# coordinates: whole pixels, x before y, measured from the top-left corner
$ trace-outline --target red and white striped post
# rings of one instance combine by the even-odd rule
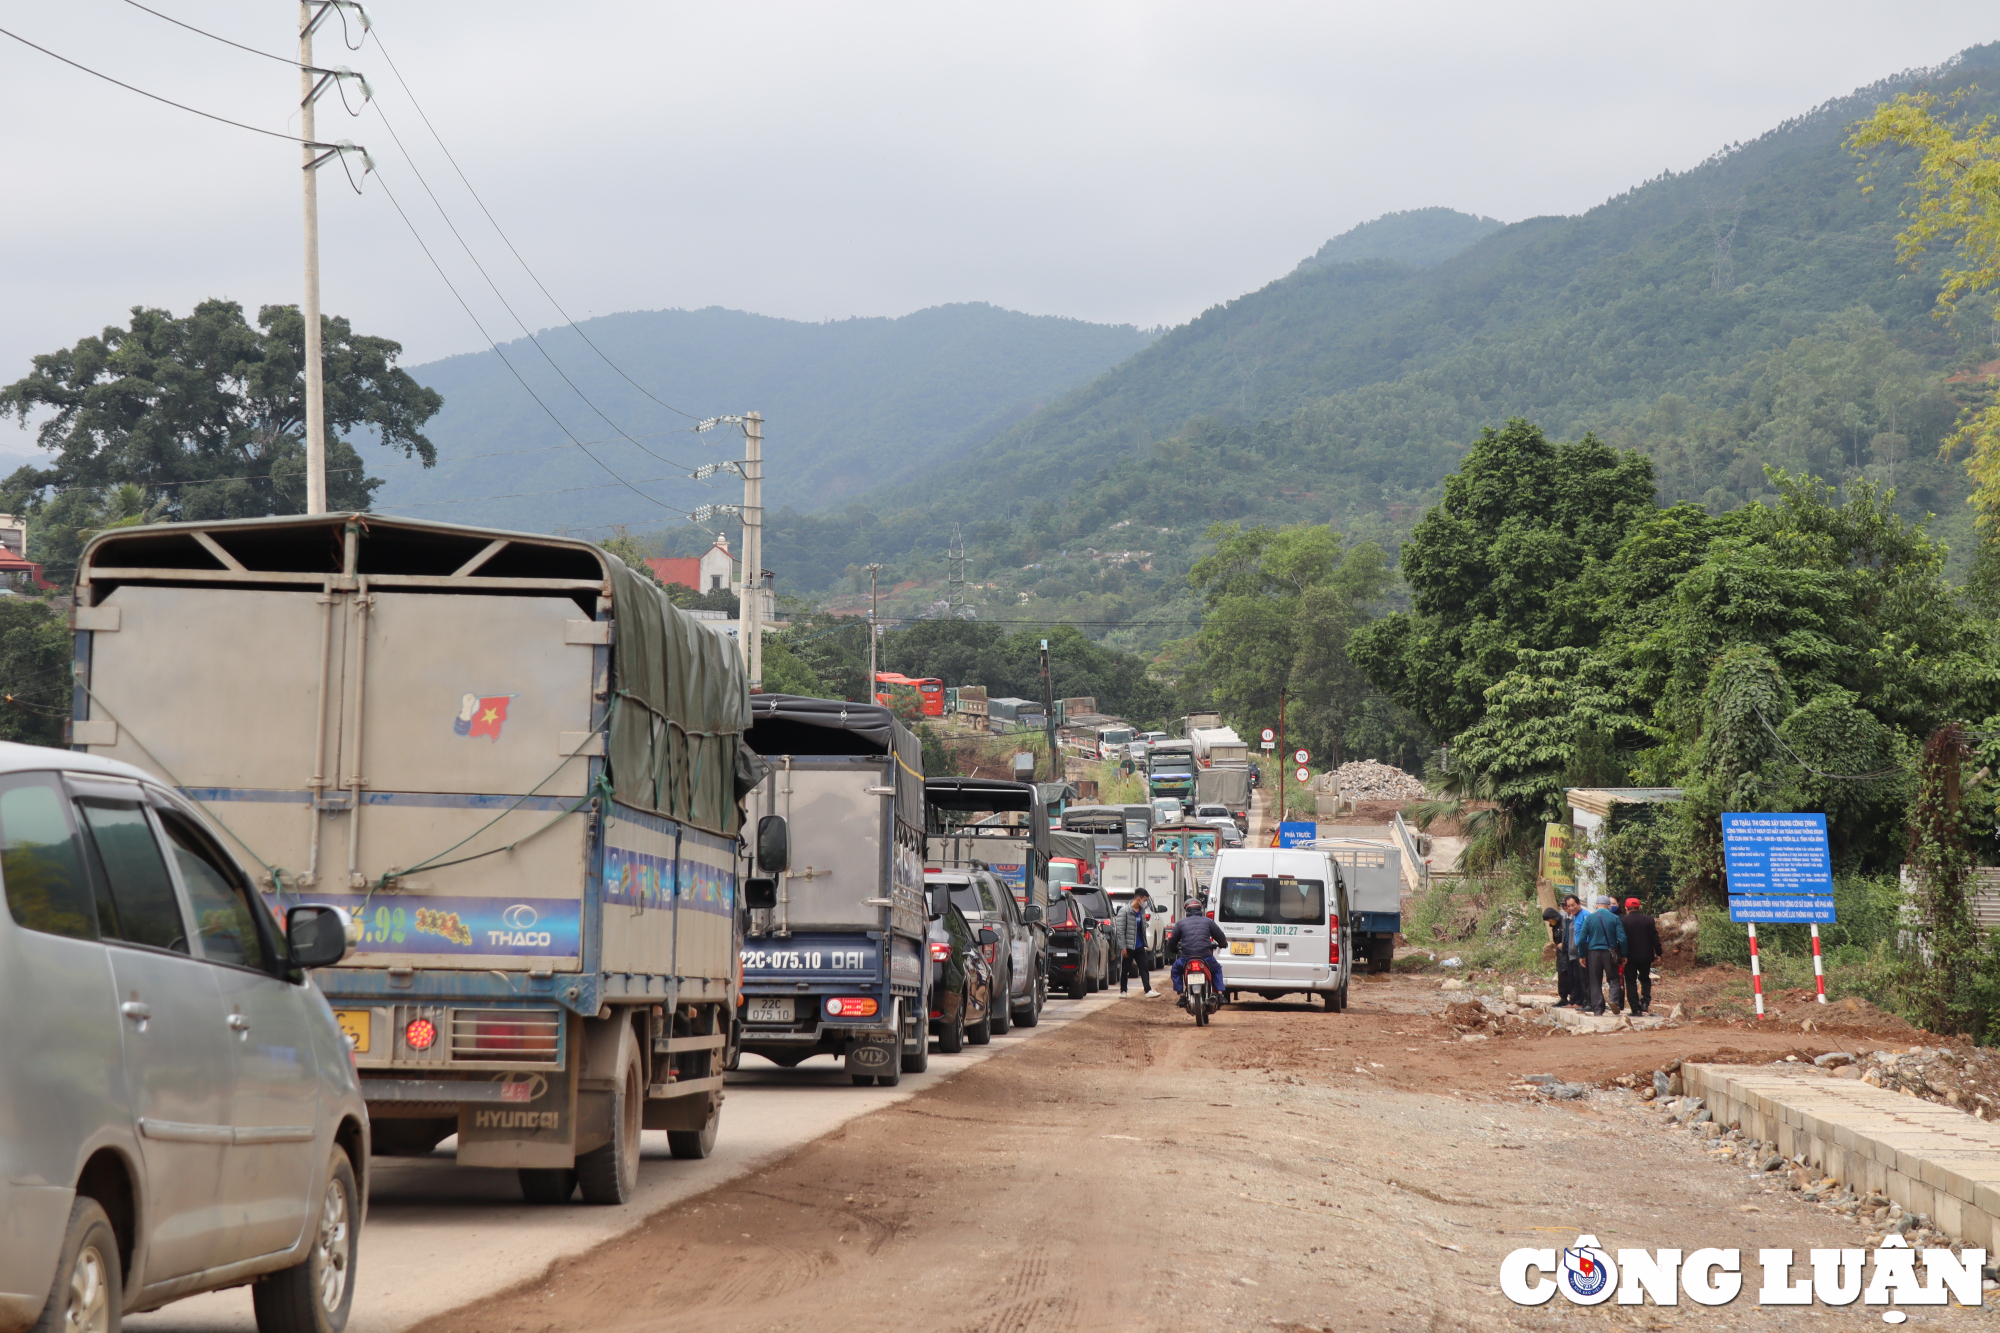
[[[1819,1004],[1826,1005],[1825,985],[1821,952],[1821,941],[1817,923],[1811,925],[1811,936],[1814,968],[1817,994],[1816,999]]]
[[[1750,957],[1750,965],[1752,977],[1756,1018],[1761,1020],[1765,1014],[1764,1000],[1761,984],[1761,971],[1755,921],[1747,923]]]

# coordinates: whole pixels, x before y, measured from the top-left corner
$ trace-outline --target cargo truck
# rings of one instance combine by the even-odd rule
[[[1395,843],[1355,838],[1319,838],[1304,845],[1325,852],[1341,865],[1348,889],[1351,935],[1356,953],[1367,962],[1366,970],[1377,974],[1392,969],[1395,937],[1399,933],[1402,890],[1402,850]]]
[[[81,555],[75,590],[74,747],[141,766],[201,804],[259,870],[260,889],[275,911],[305,900],[349,912],[351,954],[315,977],[350,1043],[379,1155],[423,1155],[454,1135],[458,1164],[515,1169],[531,1202],[624,1203],[636,1190],[641,1127],[667,1130],[674,1156],[705,1157],[715,1140],[736,990],[742,802],[759,768],[739,739],[751,721],[745,669],[733,643],[673,607],[655,584],[587,542],[355,514],[117,528],[96,536]]]
[[[834,1055],[858,1086],[896,1085],[904,1072],[923,1072],[928,1058],[928,909],[923,880],[923,785],[920,742],[885,706],[760,693],[751,697],[752,724],[744,739],[770,771],[749,797],[748,810],[760,819],[782,818],[790,846],[769,907],[752,911],[743,946],[740,1049],[789,1068],[815,1055]]]
[[[1148,797],[1173,797],[1180,800],[1185,808],[1192,808],[1195,765],[1193,743],[1185,740],[1163,740],[1151,746],[1147,758]]]
[[[1188,733],[1197,764],[1202,768],[1248,768],[1248,746],[1231,727],[1197,728]]]
[[[1216,767],[1199,770],[1195,776],[1195,792],[1193,808],[1209,805],[1225,806],[1241,831],[1247,834],[1251,797],[1250,771],[1246,765],[1238,767]]]

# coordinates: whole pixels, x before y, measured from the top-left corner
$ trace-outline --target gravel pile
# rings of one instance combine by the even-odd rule
[[[1424,798],[1427,794],[1422,780],[1396,767],[1369,760],[1348,762],[1329,775],[1322,775],[1313,785],[1322,790],[1330,789],[1331,783],[1337,781],[1340,795],[1346,800],[1410,800]]]

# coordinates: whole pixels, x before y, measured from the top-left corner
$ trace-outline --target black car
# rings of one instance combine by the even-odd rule
[[[995,991],[993,973],[983,946],[997,943],[998,935],[990,928],[975,928],[950,900],[948,887],[934,884],[928,892],[931,913],[928,943],[931,971],[929,1034],[937,1039],[940,1053],[958,1053],[969,1039],[974,1045],[990,1042]]]
[[[1086,906],[1071,892],[1052,897],[1048,910],[1050,986],[1065,986],[1070,999],[1078,999],[1109,984],[1113,967],[1108,932],[1092,918]]]
[[[1114,918],[1116,909],[1105,888],[1092,886],[1082,886],[1070,892],[1082,908],[1101,937],[1107,961],[1104,986],[1118,982],[1123,976],[1123,952],[1116,939]]]

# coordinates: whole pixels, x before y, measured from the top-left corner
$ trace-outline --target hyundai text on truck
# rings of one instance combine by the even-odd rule
[[[837,1056],[856,1085],[895,1085],[903,1074],[927,1068],[929,1020],[928,905],[923,887],[924,791],[920,742],[885,706],[760,693],[750,698],[754,721],[745,740],[770,771],[749,797],[749,811],[762,820],[782,819],[790,837],[786,867],[775,875],[773,903],[751,912],[742,953],[741,1049],[789,1068],[816,1054]]]
[[[99,534],[81,554],[76,584],[74,746],[145,769],[198,803],[233,840],[272,908],[327,902],[351,913],[352,953],[316,978],[351,1046],[379,1155],[423,1155],[454,1134],[459,1164],[516,1169],[531,1201],[625,1202],[635,1191],[641,1127],[667,1130],[675,1156],[705,1156],[719,1126],[723,1060],[736,998],[739,803],[756,773],[739,735],[750,725],[748,683],[735,645],[669,604],[659,587],[583,541],[354,514],[133,527]]]

